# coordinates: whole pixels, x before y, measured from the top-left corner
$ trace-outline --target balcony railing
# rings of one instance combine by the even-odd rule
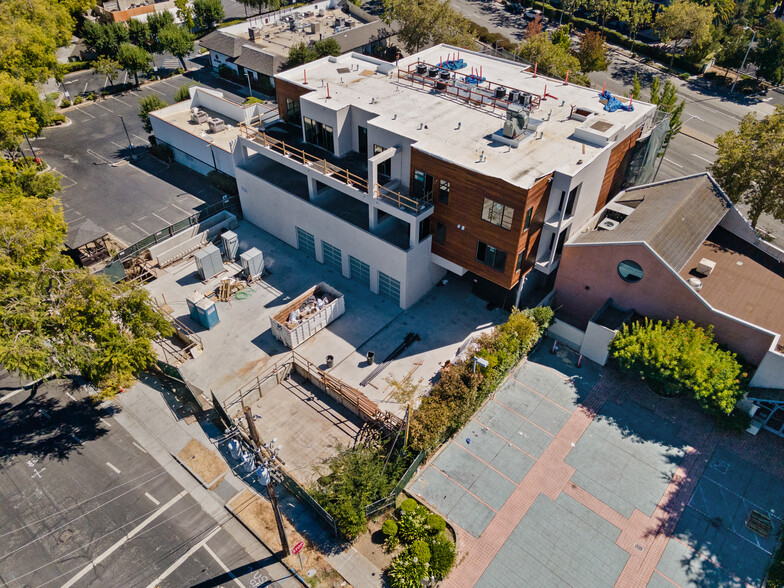
[[[242,136],[262,145],[286,157],[318,171],[348,186],[359,190],[365,193],[369,193],[368,180],[361,177],[322,158],[313,155],[301,149],[294,147],[279,139],[273,138],[263,131],[252,126],[241,124],[240,127]],[[384,199],[404,211],[415,214],[431,205],[433,201],[420,201],[377,184],[374,197]]]

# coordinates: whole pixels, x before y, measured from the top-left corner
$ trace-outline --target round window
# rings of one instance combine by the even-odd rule
[[[639,264],[630,260],[624,260],[618,264],[617,270],[620,277],[625,281],[634,283],[640,281],[643,276],[643,270]]]

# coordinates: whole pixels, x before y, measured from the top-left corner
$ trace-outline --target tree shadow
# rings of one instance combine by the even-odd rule
[[[64,462],[73,451],[80,451],[83,444],[101,437],[108,432],[108,428],[101,422],[101,418],[112,416],[117,409],[102,406],[91,397],[72,400],[62,400],[45,393],[46,386],[34,386],[28,395],[15,404],[8,402],[0,404],[0,428],[3,432],[0,436],[0,466],[8,463],[21,456],[37,459],[49,458]],[[75,383],[64,389],[74,391],[80,386]]]

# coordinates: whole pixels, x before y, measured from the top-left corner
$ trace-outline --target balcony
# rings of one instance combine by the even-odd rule
[[[302,141],[299,129],[291,125],[277,125],[273,128],[263,131],[253,126],[241,125],[241,132],[243,136],[281,155],[366,194],[369,193],[367,160],[354,152],[342,157],[337,157],[318,147]],[[398,187],[390,181],[387,186],[377,185],[374,196],[405,212],[416,215],[432,206],[432,201],[421,201],[396,191],[392,186]]]

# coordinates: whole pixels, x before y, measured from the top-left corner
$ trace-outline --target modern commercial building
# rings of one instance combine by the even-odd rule
[[[784,388],[784,251],[760,239],[710,175],[702,174],[637,187],[623,191],[566,242],[556,280],[553,307],[558,309],[555,333],[590,358],[603,363],[607,356],[607,346],[621,323],[635,313],[650,318],[668,320],[678,317],[704,327],[712,326],[716,339],[757,368],[750,385],[760,388]],[[784,429],[784,407],[782,403],[778,430]]]
[[[308,5],[286,9],[253,17],[244,22],[217,30],[205,36],[200,42],[200,46],[209,50],[211,66],[215,69],[225,69],[224,74],[233,75],[242,83],[250,81],[253,87],[267,94],[274,93],[274,77],[288,60],[290,47],[300,44],[311,45],[317,41],[330,38],[339,44],[342,52],[354,51],[369,54],[380,48],[386,47],[388,40],[394,33],[392,27],[350,2],[334,0],[323,0]]]

